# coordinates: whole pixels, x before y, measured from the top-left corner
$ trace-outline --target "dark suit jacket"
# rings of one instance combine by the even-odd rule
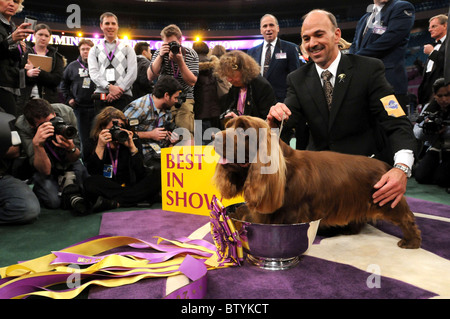
[[[411,29],[414,24],[415,14],[415,10],[413,5],[407,1],[395,0],[387,2],[380,13],[380,19],[381,29],[370,29],[363,38],[363,33],[366,26],[367,20],[371,13],[365,14],[359,21],[356,28],[354,38],[350,49],[350,53],[355,54],[378,58],[383,61],[386,71],[386,77],[388,81],[394,88],[395,94],[407,94],[408,82],[405,64],[405,57]]]
[[[448,53],[445,57],[444,70],[444,77],[446,81],[447,84],[450,83],[450,56]],[[446,41],[446,52],[450,52],[450,41]],[[448,22],[447,27],[447,35],[449,35],[450,33],[450,25]],[[450,6],[449,9],[448,16],[450,16]]]
[[[293,113],[286,126],[292,127],[301,113],[306,119],[309,126],[311,139],[307,149],[316,150],[329,150],[344,153],[370,156],[374,154],[378,158],[392,164],[394,153],[402,149],[409,149],[415,152],[417,145],[409,119],[405,116],[397,117],[389,116],[379,99],[393,94],[392,88],[387,81],[385,77],[383,64],[380,60],[356,55],[342,55],[337,71],[337,76],[334,88],[331,111],[328,110],[320,79],[314,63],[310,63],[291,73],[288,77],[288,89],[285,103]],[[343,79],[339,81],[339,75],[346,75]]]
[[[299,56],[296,45],[290,42],[282,40],[278,38],[275,47],[266,77],[266,78],[272,86],[275,92],[276,98],[278,102],[283,102],[286,95],[286,91],[287,87],[286,78],[289,73],[300,67],[300,63]],[[262,44],[248,50],[247,54],[251,55],[260,65],[263,46]],[[281,52],[286,54],[286,58],[277,58],[277,55]]]
[[[444,71],[446,50],[446,46],[448,42],[448,34],[445,40],[437,51],[433,51],[429,56],[427,61],[424,66],[423,77],[422,81],[418,89],[418,97],[419,103],[424,105],[430,101],[432,94],[432,87],[435,81],[439,78],[444,77]],[[435,61],[432,69],[430,72],[426,72],[427,66],[429,60]]]

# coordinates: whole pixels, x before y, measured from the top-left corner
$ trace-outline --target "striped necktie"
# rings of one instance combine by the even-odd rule
[[[265,57],[263,72],[263,76],[265,77],[268,70],[271,59],[271,44],[269,43],[268,42]]]

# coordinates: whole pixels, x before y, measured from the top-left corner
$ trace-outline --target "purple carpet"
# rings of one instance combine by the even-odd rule
[[[443,258],[450,259],[450,223],[442,222],[438,220],[430,219],[416,216],[416,222],[422,234],[422,248],[431,252]],[[450,206],[442,204],[410,198],[408,198],[408,203],[414,213],[418,213],[435,216],[450,218]],[[387,233],[397,237],[401,237],[401,233],[400,229],[387,222],[378,221],[376,227]]]
[[[309,256],[303,256],[298,266],[286,271],[270,271],[260,269],[245,262],[243,266],[208,271],[207,299],[317,299],[321,298],[332,299],[419,299],[436,297],[434,293],[395,279],[382,277],[382,288],[368,288],[366,283],[370,274],[355,267]],[[209,217],[158,210],[143,210],[115,213],[104,213],[99,234],[106,235],[119,235],[130,236],[147,241],[155,241],[154,236],[159,236],[169,239],[174,239],[188,235],[209,221]],[[94,286],[90,288],[89,298],[96,299],[159,299],[164,297],[166,278],[161,279],[146,279],[131,285],[109,288]],[[443,258],[450,259],[450,223],[424,218],[417,218],[417,223],[422,231],[423,241],[423,248]],[[412,199],[407,199],[413,211],[443,217],[450,217],[449,206]],[[386,223],[379,223],[376,227],[395,236],[400,236],[398,229]],[[210,234],[204,238],[212,243]]]

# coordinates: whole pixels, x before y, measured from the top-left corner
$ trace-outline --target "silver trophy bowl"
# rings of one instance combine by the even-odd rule
[[[247,255],[247,259],[250,263],[263,269],[274,270],[286,270],[295,267],[300,261],[301,256],[306,252],[312,244],[316,236],[320,221],[318,220],[307,223],[289,224],[262,224],[243,221],[233,218],[233,211],[238,207],[246,203],[239,203],[225,207],[227,212],[239,233],[243,248]]]

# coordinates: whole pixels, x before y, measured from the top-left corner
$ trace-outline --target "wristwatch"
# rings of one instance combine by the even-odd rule
[[[108,91],[111,85],[110,82],[106,87],[106,88]]]
[[[396,164],[392,167],[397,168],[401,170],[405,173],[408,178],[412,177],[411,176],[411,169],[408,167],[404,165],[398,164]]]

